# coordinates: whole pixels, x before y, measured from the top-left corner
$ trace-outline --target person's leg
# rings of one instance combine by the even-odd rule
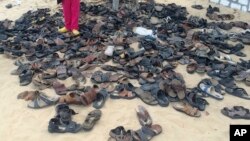
[[[78,24],[79,20],[80,8],[80,0],[70,0],[72,1],[71,10],[72,15],[71,20],[71,28],[73,32],[73,30],[77,30],[79,29]]]
[[[72,16],[71,12],[71,8],[72,2],[71,1],[73,0],[64,0],[62,1],[63,9],[63,13],[65,22],[65,26],[68,31],[72,30],[71,27],[71,16]]]

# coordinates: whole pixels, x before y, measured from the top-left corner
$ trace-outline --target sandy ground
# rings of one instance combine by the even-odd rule
[[[54,106],[38,110],[28,109],[26,101],[18,100],[16,98],[17,94],[25,90],[32,90],[35,88],[31,85],[26,87],[20,87],[18,77],[10,75],[10,71],[14,69],[13,60],[7,59],[2,55],[0,55],[0,110],[0,139],[3,141],[36,141],[62,141],[60,140],[69,141],[81,140],[94,141],[104,141],[108,139],[109,130],[121,125],[128,129],[139,129],[140,127],[136,116],[135,109],[139,104],[146,106],[152,117],[154,122],[163,126],[163,133],[153,138],[154,141],[177,141],[185,139],[185,141],[229,141],[229,124],[249,124],[249,121],[243,120],[232,120],[223,116],[219,111],[225,106],[241,105],[250,108],[249,101],[228,95],[226,95],[224,101],[217,101],[211,98],[207,98],[210,104],[200,118],[193,118],[185,115],[174,110],[171,105],[167,108],[163,108],[159,106],[148,106],[138,99],[130,100],[108,100],[102,109],[103,115],[101,119],[91,132],[82,132],[75,134],[51,134],[47,132],[48,121],[55,115]],[[0,0],[0,20],[7,18],[13,20],[19,17],[23,13],[29,10],[34,10],[37,8],[43,8],[48,7],[56,10],[56,1],[48,0],[23,0],[23,2],[20,6],[16,6],[11,9],[5,9],[5,5],[12,1],[4,0]],[[189,8],[193,4],[201,4],[205,7],[208,3],[207,0],[159,0],[159,2],[170,3],[175,2],[187,7],[190,14],[205,17],[205,10],[201,11]],[[191,75],[186,73],[185,66],[179,66],[175,71],[182,73],[185,79],[188,88],[196,86],[199,81],[206,76],[202,76],[197,74]],[[72,106],[79,114],[73,117],[79,123],[83,122],[88,112],[94,109],[93,107]],[[236,19],[250,22],[250,18],[249,13],[243,13],[226,8],[220,6],[222,13],[235,13]],[[56,94],[50,89],[45,91],[48,95],[52,95]],[[244,51],[248,56],[250,53],[250,49],[248,45]],[[245,84],[238,84],[249,92],[250,92],[250,89],[245,86]]]

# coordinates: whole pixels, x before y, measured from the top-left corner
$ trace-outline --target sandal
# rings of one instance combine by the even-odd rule
[[[192,74],[197,70],[198,66],[199,65],[195,62],[188,64],[186,69],[188,73]]]
[[[222,114],[233,119],[246,119],[250,120],[250,114],[249,109],[245,108],[242,106],[232,106],[234,107],[230,109],[226,107],[224,107],[221,111]]]
[[[67,89],[64,84],[61,83],[57,81],[53,82],[52,88],[53,87],[56,93],[56,94],[61,95],[65,95],[67,93]]]
[[[71,93],[64,95],[60,97],[58,103],[75,104],[80,105],[82,104],[82,103],[80,99],[80,96],[76,93],[71,92]]]
[[[250,100],[250,95],[248,95],[248,93],[244,90],[246,89],[236,87],[234,88],[230,88],[228,86],[225,90],[227,93],[244,99]]]
[[[173,106],[173,108],[177,110],[178,111],[182,112],[190,116],[195,117],[200,117],[201,115],[200,111],[196,108],[194,108],[188,104],[186,103],[175,103]]]
[[[92,129],[96,123],[100,118],[102,114],[103,113],[99,110],[93,110],[95,111],[91,111],[87,116],[82,126],[83,130],[88,131]]]
[[[81,95],[80,95],[82,103],[82,104],[86,106],[90,104],[95,100],[97,95],[96,88],[91,88],[89,91]]]
[[[162,90],[158,90],[156,97],[157,100],[159,105],[163,107],[165,107],[169,105],[169,101],[167,96],[165,92]]]
[[[20,99],[25,99],[26,101],[31,100],[28,104],[28,107],[31,108],[37,109],[45,107],[56,104],[58,102],[59,98],[60,97],[49,97],[43,93],[39,91],[25,91],[21,93],[19,93],[17,98]]]
[[[93,103],[93,107],[97,109],[98,109],[102,108],[105,103],[106,99],[107,99],[108,93],[106,90],[107,89],[103,89],[98,92],[97,93],[95,101]]]
[[[66,66],[62,65],[61,65],[57,67],[56,70],[57,74],[57,78],[61,80],[65,80],[68,76],[67,75],[67,70]]]
[[[115,92],[110,94],[110,98],[115,99],[123,98],[124,99],[130,99],[128,100],[135,98],[136,97],[136,93],[135,95],[132,91],[130,91],[124,88],[118,92]]]
[[[195,92],[195,90],[191,90],[191,91],[187,93],[186,100],[187,98],[188,103],[194,107],[198,108],[200,111],[204,111],[206,107],[206,105],[210,104],[204,99],[198,96]]]
[[[198,85],[198,88],[202,91],[205,96],[209,96],[218,100],[223,100],[224,98],[220,93],[216,92],[214,86],[212,85],[205,84],[205,83],[201,81]]]
[[[154,136],[159,135],[162,131],[162,127],[160,125],[156,124],[154,125],[153,125],[150,127],[144,126],[140,129],[136,131],[137,137],[135,138],[139,138],[139,140],[143,141],[147,141],[151,140]]]
[[[158,103],[155,97],[152,96],[150,92],[145,91],[140,88],[136,88],[134,92],[135,92],[138,97],[145,103],[151,105],[157,105]]]
[[[136,108],[137,116],[139,121],[142,126],[146,126],[150,127],[152,124],[152,119],[148,112],[144,107],[139,105],[137,109]]]
[[[171,86],[171,87],[173,90],[177,95],[179,99],[184,99],[185,97],[185,93],[186,89],[184,84],[180,81],[176,79],[174,79],[173,81],[172,79]]]
[[[28,85],[32,82],[33,72],[30,70],[24,70],[24,72],[23,70],[19,76],[20,82],[20,86],[24,86]]]
[[[34,85],[35,86],[40,90],[43,90],[52,86],[53,85],[53,81],[55,80],[51,79],[43,79],[43,74],[39,74],[37,75],[33,78],[32,82]]]
[[[67,122],[67,124],[63,123],[59,118],[53,118],[49,121],[48,130],[51,133],[64,133],[68,132],[71,133],[75,133],[79,132],[82,128],[81,125],[76,123],[77,122],[71,121]]]
[[[130,141],[134,140],[132,138],[133,136],[132,137],[133,132],[132,134],[133,131],[129,131],[129,129],[127,132],[123,126],[119,126],[111,130],[110,131],[109,133],[110,137],[109,141]]]

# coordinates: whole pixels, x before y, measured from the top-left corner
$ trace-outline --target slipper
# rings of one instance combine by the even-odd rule
[[[105,103],[106,99],[107,99],[108,93],[106,90],[107,89],[103,89],[98,92],[97,93],[95,101],[93,103],[93,107],[97,109],[98,109],[102,108]]]
[[[61,80],[65,80],[68,76],[67,75],[67,70],[66,66],[62,65],[61,65],[57,67],[56,70],[57,74],[57,78]]]
[[[230,109],[226,107],[224,107],[221,111],[221,113],[226,116],[231,118],[232,119],[246,119],[250,120],[250,114],[249,109],[245,108],[242,106],[232,106],[234,107]]]
[[[214,86],[210,85],[207,85],[202,82],[201,81],[198,85],[198,87],[203,93],[204,91],[204,94],[209,96],[218,100],[223,100],[224,98],[220,93],[216,92]]]
[[[248,95],[248,93],[244,90],[246,89],[235,87],[237,88],[231,88],[227,87],[225,90],[227,93],[244,99],[250,100],[250,95]]]
[[[200,117],[201,115],[200,111],[196,108],[194,108],[188,104],[186,103],[175,103],[174,105],[173,103],[173,108],[177,110],[178,111],[182,112],[190,116],[195,117]]]
[[[136,88],[134,92],[135,92],[138,97],[145,103],[151,105],[157,105],[158,103],[155,97],[152,96],[150,92],[145,91],[140,88]]]
[[[61,95],[65,95],[67,93],[67,89],[64,84],[61,83],[57,81],[53,82],[53,85],[52,86],[56,93],[56,94]]]
[[[95,111],[91,111],[87,116],[82,126],[83,130],[88,131],[92,129],[96,123],[100,118],[102,114],[103,113],[99,110],[93,110]]]
[[[169,105],[169,101],[168,98],[163,90],[158,90],[156,97],[157,100],[159,105],[163,107],[165,107]]]
[[[148,112],[143,106],[139,105],[137,109],[136,110],[137,116],[139,121],[142,126],[146,126],[150,127],[152,124],[152,119]]]

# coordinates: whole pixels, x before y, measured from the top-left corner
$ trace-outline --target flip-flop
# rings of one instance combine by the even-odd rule
[[[136,110],[137,116],[139,121],[142,126],[151,126],[152,124],[152,119],[149,113],[148,112],[143,106],[139,105],[137,109]]]
[[[83,130],[88,131],[92,129],[96,123],[100,118],[102,114],[103,113],[99,110],[93,110],[95,111],[91,111],[87,116],[82,126]]]
[[[157,105],[158,103],[155,97],[152,96],[150,92],[145,91],[140,88],[136,88],[134,92],[135,92],[138,97],[145,103],[151,105]]]
[[[245,89],[237,87],[235,88],[231,88],[227,87],[225,90],[228,94],[242,98],[248,100],[250,100],[250,94],[249,96]]]
[[[178,111],[182,112],[190,116],[195,117],[200,117],[201,115],[200,111],[196,108],[194,108],[188,104],[186,103],[175,103],[174,105],[173,103],[173,108],[177,110]]]
[[[245,119],[250,120],[250,114],[249,109],[245,108],[242,106],[234,106],[234,107],[230,109],[226,107],[224,107],[221,111],[222,114],[230,118],[235,119]]]
[[[204,94],[209,96],[218,100],[223,100],[224,98],[220,93],[216,92],[214,86],[210,85],[207,85],[201,82],[198,84],[198,87]]]

